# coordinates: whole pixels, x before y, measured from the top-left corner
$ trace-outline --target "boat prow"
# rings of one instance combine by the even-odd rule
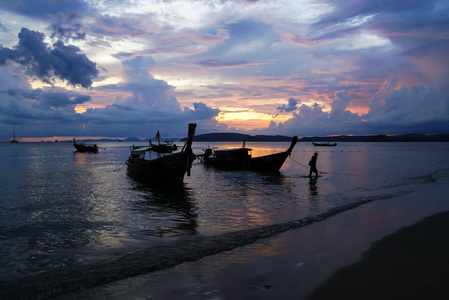
[[[74,137],[73,139],[73,143],[76,150],[76,151],[81,152],[87,152],[94,153],[98,153],[99,147],[95,144],[77,143]]]
[[[203,161],[206,165],[209,165],[232,170],[250,170],[261,171],[278,172],[287,158],[291,153],[298,140],[298,136],[294,136],[290,146],[286,151],[269,155],[257,157],[251,157],[251,149],[245,147],[232,149],[214,150],[209,148],[205,150]]]
[[[191,147],[196,128],[196,124],[189,124],[188,133],[188,138],[183,148],[180,152],[170,153],[160,153],[153,148],[153,146],[145,147],[137,147],[131,146],[130,149],[131,154],[126,162],[128,175],[142,180],[157,181],[175,181],[182,182],[186,173],[190,177],[190,170],[195,157]],[[147,160],[146,154],[149,156]]]

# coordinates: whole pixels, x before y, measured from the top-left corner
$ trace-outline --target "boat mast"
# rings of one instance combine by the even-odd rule
[[[12,141],[11,139],[11,143],[18,143],[18,142],[15,138],[15,121],[13,124],[13,136],[14,136]]]

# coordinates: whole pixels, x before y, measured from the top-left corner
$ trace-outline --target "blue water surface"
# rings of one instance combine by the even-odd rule
[[[315,147],[310,143],[298,143],[278,174],[244,171],[227,171],[205,166],[198,160],[194,161],[190,177],[186,176],[183,184],[155,184],[139,182],[127,176],[125,162],[129,155],[129,143],[98,143],[103,148],[96,154],[75,152],[72,143],[0,143],[0,283],[13,284],[24,278],[32,278],[42,273],[94,265],[100,261],[110,262],[126,254],[167,244],[181,240],[191,239],[194,248],[196,237],[213,237],[232,232],[249,232],[253,229],[275,224],[282,224],[308,217],[314,217],[334,209],[363,201],[384,199],[412,191],[416,184],[431,183],[449,168],[449,143],[339,143],[337,147]],[[253,157],[285,151],[291,143],[277,142],[254,142],[245,144],[253,149]],[[193,142],[194,154],[202,154],[207,147],[241,147],[240,143],[219,143]],[[313,180],[306,176],[309,172],[307,164],[314,152],[319,153],[317,166],[321,176]],[[108,268],[114,269],[113,263]]]

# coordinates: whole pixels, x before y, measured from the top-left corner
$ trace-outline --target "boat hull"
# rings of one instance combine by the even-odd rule
[[[76,150],[76,151],[81,152],[87,152],[94,153],[98,153],[98,149],[97,147],[81,145],[79,144],[75,144],[74,146]]]
[[[248,152],[252,149],[247,148],[233,149],[227,150],[215,151],[215,156],[205,154],[203,161],[205,164],[222,168],[234,170],[248,170],[261,171],[278,172],[287,158],[291,153],[298,140],[298,136],[294,136],[291,144],[288,150],[282,152],[264,156],[256,157],[253,158]],[[212,153],[212,149],[208,149],[208,153]]]
[[[314,146],[329,147],[337,146],[337,143],[320,143],[312,142]]]
[[[250,165],[251,155],[248,153],[250,149],[244,148],[239,149],[225,150],[219,150],[215,152],[215,156],[210,156],[212,157],[206,156],[204,158],[204,163],[207,165],[225,169],[229,169],[242,170],[248,169],[249,165]]]
[[[73,144],[77,152],[87,152],[94,153],[98,153],[98,149],[99,149],[96,144],[92,144],[76,143],[76,141],[74,137],[73,140]]]
[[[251,157],[249,168],[249,170],[262,171],[270,171],[275,172],[279,171],[282,166],[289,155],[289,152],[285,151],[287,152],[278,153],[270,155],[252,158]]]
[[[183,181],[184,176],[194,159],[195,159],[193,155],[185,152],[178,152],[150,160],[136,160],[130,159],[126,160],[128,176],[155,181]]]

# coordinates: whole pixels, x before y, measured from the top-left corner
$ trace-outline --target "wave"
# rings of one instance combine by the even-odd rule
[[[410,192],[399,193],[368,198],[349,204],[333,208],[324,213],[311,217],[307,217],[283,223],[264,226],[256,228],[226,233],[214,236],[187,236],[171,242],[166,242],[162,245],[137,250],[117,255],[113,258],[84,265],[79,265],[57,270],[53,270],[35,275],[31,275],[11,283],[0,282],[0,288],[5,299],[42,299],[92,287],[130,277],[160,270],[173,267],[184,262],[199,260],[204,257],[232,250],[238,247],[250,244],[262,239],[268,238],[286,231],[306,226],[326,219],[372,201],[386,199],[404,195]]]

